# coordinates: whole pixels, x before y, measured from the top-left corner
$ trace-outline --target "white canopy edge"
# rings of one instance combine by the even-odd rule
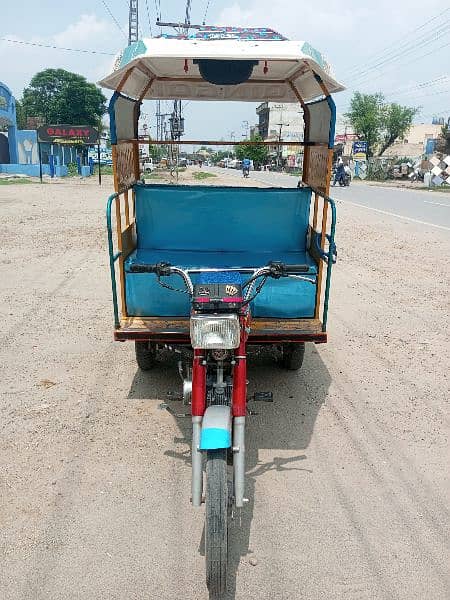
[[[346,89],[335,78],[330,67],[321,54],[306,42],[300,41],[167,39],[161,38],[147,38],[127,47],[117,60],[118,68],[100,81],[100,86],[119,91],[132,98],[141,99],[168,99],[242,101],[261,102],[265,101],[280,102],[298,102],[298,98],[292,88],[293,84],[303,100],[307,102],[323,95],[323,90],[315,76],[319,76],[330,94]],[[197,65],[193,64],[194,59],[236,60],[254,60],[258,61],[249,80],[237,85],[214,85],[202,79]]]

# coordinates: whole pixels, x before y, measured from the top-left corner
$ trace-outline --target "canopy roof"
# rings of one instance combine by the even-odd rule
[[[335,79],[330,67],[321,54],[304,41],[286,41],[259,39],[183,39],[147,38],[127,47],[116,62],[118,68],[99,82],[104,87],[119,91],[132,98],[141,99],[178,99],[203,100],[298,102],[294,88],[300,95],[305,103],[324,94],[320,83],[321,79],[329,94],[346,89]],[[249,78],[245,81],[236,85],[221,85],[210,83],[203,78],[195,61],[206,60],[221,61],[253,61],[253,69]]]

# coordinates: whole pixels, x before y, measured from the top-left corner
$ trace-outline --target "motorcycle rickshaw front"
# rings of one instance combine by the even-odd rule
[[[226,589],[227,571],[228,525],[232,512],[245,506],[245,424],[247,413],[247,346],[276,346],[281,352],[283,366],[292,370],[301,368],[306,342],[321,343],[327,342],[327,318],[332,266],[336,256],[334,238],[336,217],[334,201],[328,196],[333,154],[335,106],[330,93],[342,90],[321,54],[307,43],[289,41],[269,30],[205,30],[192,37],[144,39],[126,48],[115,71],[101,82],[114,91],[109,106],[115,192],[107,202],[107,221],[116,341],[134,341],[138,366],[145,371],[154,367],[157,349],[165,346],[179,353],[185,405],[190,403],[192,418],[192,506],[199,507],[205,502],[205,538],[206,578],[211,598],[220,598]],[[299,103],[303,112],[304,137],[295,144],[303,147],[303,175],[297,188],[224,187],[192,185],[149,185],[141,182],[138,128],[142,100],[169,99]],[[259,399],[271,400],[271,393],[264,393]],[[191,144],[210,144],[215,142],[187,141]]]

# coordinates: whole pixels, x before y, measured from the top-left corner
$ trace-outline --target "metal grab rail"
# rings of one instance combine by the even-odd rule
[[[314,241],[321,259],[327,264],[323,314],[322,323],[322,331],[326,332],[328,313],[332,266],[336,261],[335,229],[336,225],[336,208],[335,201],[327,195],[316,189],[310,186],[305,186],[311,188],[314,193],[321,197],[331,207],[331,219],[330,234],[326,234],[319,233]],[[121,251],[114,253],[114,249],[112,227],[112,205],[114,201],[118,202],[119,196],[118,192],[109,196],[107,203],[106,212],[109,256],[111,279],[114,316],[114,322],[117,329],[120,327],[120,323],[117,296],[117,287],[115,271],[115,263],[122,254]],[[329,245],[328,252],[325,252],[322,247],[318,242],[319,236],[323,241],[327,238]]]
[[[312,234],[311,242],[313,245],[315,250],[319,256],[324,262],[328,263],[329,257],[329,253],[324,251],[321,246],[320,243],[322,236],[322,232],[313,231],[313,236]],[[330,246],[329,246],[332,251],[332,261],[334,265],[337,260],[337,254],[336,245],[331,241],[331,237],[329,234],[325,234],[325,238],[326,238]]]
[[[326,277],[326,282],[324,298],[324,303],[322,323],[322,331],[325,332],[327,324],[331,278],[332,265],[336,262],[337,257],[337,253],[335,241],[336,215],[336,205],[334,200],[326,194],[316,188],[311,186],[306,186],[311,188],[313,192],[322,198],[331,207],[331,217],[330,234],[326,234],[325,232],[319,233],[317,237],[321,238],[321,243],[319,247],[319,254],[321,258],[327,266]],[[328,253],[323,250],[323,245],[326,238],[329,243]],[[317,243],[316,239],[313,243]]]
[[[113,202],[118,200],[119,196],[118,192],[114,194],[110,195],[107,202],[106,212],[109,258],[112,290],[114,317],[115,328],[119,328],[120,324],[118,307],[117,296],[117,288],[115,272],[115,261],[122,255],[121,251],[114,253],[112,226],[111,210]]]

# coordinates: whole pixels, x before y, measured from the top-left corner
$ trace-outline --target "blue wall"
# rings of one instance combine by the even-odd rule
[[[0,164],[0,173],[4,173],[33,176],[39,177],[40,173],[39,169],[39,165],[9,164]],[[44,175],[50,175],[50,169],[49,165],[42,165],[42,170]]]
[[[0,124],[8,126],[8,136],[10,160],[11,163],[18,163],[17,152],[17,142],[16,138],[17,132],[16,109],[15,100],[9,88],[0,81]]]

